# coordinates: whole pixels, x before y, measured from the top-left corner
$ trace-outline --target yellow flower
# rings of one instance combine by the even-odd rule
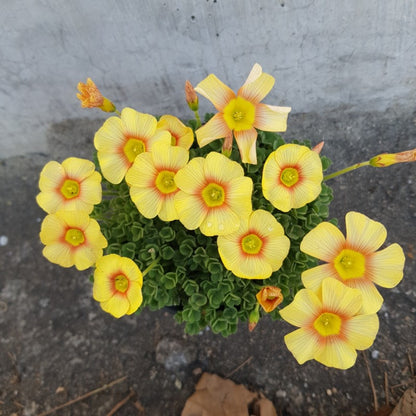
[[[88,77],[86,84],[79,82],[77,87],[80,93],[77,93],[77,97],[81,102],[82,107],[87,108],[99,108],[103,111],[108,112],[113,112],[117,109],[110,100],[103,96],[93,81]]]
[[[334,367],[340,369],[347,369],[354,365],[357,355],[356,350],[363,350],[369,348],[373,343],[379,328],[379,322],[376,314],[360,314],[362,299],[359,290],[349,288],[333,278],[325,278],[322,283],[321,291],[317,294],[310,289],[302,289],[296,295],[292,303],[280,310],[280,314],[284,320],[300,328],[286,335],[284,339],[287,347],[300,364],[313,359],[329,367]]]
[[[273,286],[265,286],[256,294],[256,298],[258,302],[262,307],[266,313],[272,312],[283,300],[283,296],[280,288]]]
[[[41,192],[36,197],[37,203],[42,209],[48,213],[53,213],[59,210],[74,211],[84,211],[91,214],[94,205],[99,203],[102,197],[101,176],[95,169],[94,163],[88,160],[71,157],[65,160],[60,164],[55,161],[50,161],[45,165],[40,174],[39,187]]]
[[[74,211],[60,211],[46,216],[41,226],[40,239],[45,246],[43,250],[43,255],[51,262],[59,265],[63,267],[70,267],[74,265],[79,270],[84,270],[94,265],[97,260],[102,256],[103,250],[107,245],[107,241],[101,232],[98,222],[90,218],[87,213]]]
[[[375,313],[380,309],[383,299],[374,284],[387,288],[391,288],[397,285],[402,279],[405,258],[402,248],[395,243],[382,250],[377,251],[384,242],[387,235],[385,227],[380,223],[370,219],[364,215],[357,212],[348,212],[345,219],[347,237],[345,238],[339,229],[331,223],[325,222],[321,223],[306,235],[301,243],[300,248],[303,252],[326,262],[302,273],[302,280],[305,287],[318,292],[324,278],[333,277],[348,286],[360,290],[363,298],[363,313]]]
[[[189,155],[188,151],[182,147],[174,146],[163,144],[154,144],[151,152],[142,153],[137,156],[132,166],[126,174],[126,181],[130,187],[130,195],[132,200],[141,214],[147,218],[153,218],[158,215],[161,220],[166,221],[171,221],[179,218],[174,205],[174,197],[178,190],[174,178],[177,171],[185,166],[188,161]]]
[[[262,185],[264,197],[270,201],[280,211],[287,212],[293,208],[300,208],[317,198],[321,191],[321,184],[323,177],[322,164],[319,155],[305,146],[294,144],[286,144],[279,147],[267,157],[263,170]]]
[[[107,119],[103,125],[96,133],[94,139],[94,144],[97,151],[97,155],[103,176],[110,182],[114,184],[120,183],[123,179],[127,171],[133,163],[137,155],[146,151],[151,151],[152,145],[157,142],[161,142],[170,144],[171,140],[171,134],[167,131],[161,131],[157,130],[157,122],[156,118],[148,114],[140,113],[133,109],[129,108],[124,108],[121,113],[121,117],[114,116]]]
[[[378,155],[369,160],[369,165],[376,167],[386,167],[398,163],[412,162],[416,161],[416,148],[411,150],[405,151],[398,153],[390,154],[386,153]]]
[[[133,260],[114,254],[103,256],[103,257],[97,261],[96,268],[94,274],[93,298],[100,303],[101,308],[115,317],[119,318],[125,314],[129,315],[134,313],[138,309],[142,303],[143,298],[141,289],[143,284],[143,277],[141,272]]]
[[[191,127],[186,126],[177,118],[173,116],[169,115],[163,115],[159,120],[156,127],[160,130],[167,130],[171,135],[171,144],[174,146],[179,146],[189,150],[194,140],[194,135]]]
[[[265,279],[270,277],[272,273],[280,268],[289,251],[290,241],[284,234],[283,228],[271,213],[263,210],[256,210],[251,213],[249,217],[241,220],[239,230],[226,235],[219,236],[217,240],[218,250],[222,261],[225,267],[238,277],[250,279]]]
[[[204,158],[198,157],[193,159],[183,168],[178,171],[175,177],[176,184],[180,190],[175,196],[174,203],[181,222],[187,229],[193,230],[199,227],[201,232],[207,236],[224,235],[237,230],[240,225],[240,219],[248,216],[252,212],[251,197],[253,186],[251,178],[245,177],[243,169],[239,164],[216,152],[211,152]]]
[[[225,148],[229,149],[232,142],[233,132],[240,152],[243,163],[257,164],[256,149],[257,129],[266,131],[283,132],[287,127],[287,118],[291,107],[277,107],[259,103],[273,88],[275,80],[271,75],[262,72],[260,64],[255,64],[243,86],[238,90],[237,95],[227,86],[218,79],[215,75],[211,74],[197,85],[195,90],[213,103],[218,112],[210,121],[196,131],[198,144],[202,147],[219,138],[225,138]]]

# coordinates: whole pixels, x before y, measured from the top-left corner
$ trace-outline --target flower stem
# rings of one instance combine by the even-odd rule
[[[153,260],[153,261],[142,273],[143,277],[149,272],[159,263],[160,259],[160,257]]]
[[[119,116],[121,116],[121,113],[116,109],[113,111]]]
[[[357,163],[353,165],[338,171],[328,175],[324,176],[323,180],[325,181],[341,175],[361,167],[370,165],[369,161],[367,161],[363,162]]]
[[[201,126],[201,121],[198,110],[195,110],[194,112],[196,121],[197,123],[196,128],[202,127]]]

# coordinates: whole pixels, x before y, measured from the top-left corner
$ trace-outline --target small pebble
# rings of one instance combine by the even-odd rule
[[[0,246],[6,246],[8,243],[8,237],[4,235],[1,235],[0,238]]]
[[[378,359],[379,355],[380,354],[378,350],[373,350],[371,353],[371,357],[374,359]]]
[[[326,392],[326,393],[328,396],[332,396],[332,390],[331,389],[327,389]]]
[[[182,386],[182,382],[178,379],[176,378],[174,383],[175,387],[179,390],[181,390]]]
[[[281,398],[285,398],[287,395],[286,391],[280,390],[279,389],[276,393],[276,397]]]

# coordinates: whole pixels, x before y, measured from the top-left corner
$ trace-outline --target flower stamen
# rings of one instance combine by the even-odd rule
[[[202,191],[202,196],[204,201],[208,207],[215,207],[223,205],[223,204],[225,200],[225,192],[223,187],[219,185],[214,183],[211,183],[205,187]]]
[[[297,169],[292,167],[288,167],[288,168],[283,169],[280,176],[280,180],[282,184],[289,188],[295,185],[299,180],[299,173]]]
[[[69,229],[68,229],[65,235],[65,241],[75,247],[80,245],[84,243],[85,239],[84,234],[81,230],[75,228],[71,228]]]
[[[342,320],[338,315],[328,312],[323,313],[314,321],[313,326],[318,333],[322,336],[327,337],[325,336],[338,335],[341,330]]]
[[[349,249],[343,249],[335,259],[334,266],[336,270],[343,280],[347,280],[356,278],[360,278],[364,275],[365,271],[365,258],[363,254],[359,252]]]

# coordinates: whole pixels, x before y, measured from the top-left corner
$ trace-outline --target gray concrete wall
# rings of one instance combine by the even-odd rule
[[[46,133],[52,124],[83,117],[95,118],[104,116],[97,110],[83,110],[75,97],[77,82],[92,77],[105,95],[114,100],[118,107],[131,106],[140,111],[156,114],[170,113],[183,117],[190,115],[183,98],[183,83],[187,79],[196,84],[212,71],[235,90],[239,87],[255,62],[261,63],[264,71],[276,76],[276,85],[265,101],[270,104],[291,106],[294,112],[320,112],[342,107],[348,110],[408,112],[415,109],[416,85],[416,0],[199,0],[1,0],[0,5],[0,110],[0,159],[8,156],[47,151]],[[212,111],[213,106],[202,98],[202,111]]]

